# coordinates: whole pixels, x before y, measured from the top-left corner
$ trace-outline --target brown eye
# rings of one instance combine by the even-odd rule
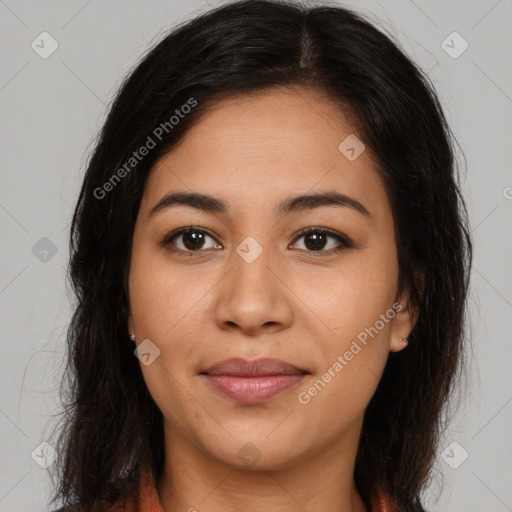
[[[351,241],[345,236],[337,232],[321,228],[310,227],[303,229],[295,240],[302,238],[305,240],[304,244],[307,251],[310,252],[328,252],[326,253],[337,252],[346,248],[351,248],[353,245]],[[329,245],[329,238],[336,240],[338,243],[330,247],[326,250],[324,250],[327,245]]]
[[[308,249],[315,250],[320,250],[324,248],[328,240],[328,235],[321,233],[311,233],[304,236],[305,245]]]
[[[204,247],[208,238],[214,239],[206,230],[189,226],[177,230],[168,235],[162,240],[161,245],[172,251],[191,252],[198,252],[203,249],[214,248],[216,247]]]
[[[182,234],[182,238],[183,244],[188,250],[196,250],[201,249],[204,244],[205,238],[204,233],[200,233],[191,231],[189,231]]]

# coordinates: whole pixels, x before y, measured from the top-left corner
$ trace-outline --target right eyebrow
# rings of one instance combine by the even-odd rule
[[[173,192],[165,195],[151,210],[149,215],[150,217],[162,211],[175,205],[183,205],[198,209],[203,211],[215,213],[227,213],[228,209],[226,203],[219,199],[209,195],[197,193],[179,192]]]

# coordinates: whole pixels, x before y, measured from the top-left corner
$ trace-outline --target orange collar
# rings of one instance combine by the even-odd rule
[[[151,470],[146,470],[141,473],[139,487],[126,497],[120,500],[107,511],[109,512],[164,512],[159,498],[155,480]]]

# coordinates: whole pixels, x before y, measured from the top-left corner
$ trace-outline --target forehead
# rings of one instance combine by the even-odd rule
[[[205,193],[221,198],[236,210],[236,205],[256,214],[261,208],[269,209],[269,202],[274,204],[294,193],[313,193],[319,190],[334,190],[352,196],[374,210],[389,207],[384,186],[368,148],[364,149],[355,160],[346,157],[344,141],[357,141],[353,128],[342,111],[325,96],[315,91],[304,89],[278,88],[260,93],[224,99],[213,104],[197,124],[190,128],[181,143],[160,159],[154,166],[146,183],[142,205],[150,208],[165,194],[175,190]]]

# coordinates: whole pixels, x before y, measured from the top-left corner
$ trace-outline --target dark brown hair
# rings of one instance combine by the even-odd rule
[[[418,317],[406,349],[390,355],[382,379],[366,410],[355,470],[356,484],[368,504],[382,491],[390,498],[394,510],[424,511],[419,497],[430,479],[449,401],[463,366],[467,335],[466,306],[472,251],[466,208],[459,189],[453,139],[430,79],[400,50],[397,42],[359,15],[343,7],[303,5],[289,1],[247,0],[223,5],[177,27],[147,53],[125,79],[114,100],[90,157],[71,225],[69,278],[77,300],[67,336],[68,361],[62,386],[63,416],[57,445],[58,486],[52,501],[85,509],[107,507],[137,485],[142,468],[149,465],[158,476],[165,460],[162,415],[147,389],[126,328],[129,307],[126,283],[134,227],[146,178],[157,160],[173,148],[216,99],[248,94],[276,86],[302,86],[322,92],[351,119],[355,131],[374,156],[388,192],[395,221],[399,274],[399,294],[407,290]],[[152,136],[155,145],[145,157],[127,167],[133,154]],[[191,101],[197,102],[175,124],[171,116]]]

